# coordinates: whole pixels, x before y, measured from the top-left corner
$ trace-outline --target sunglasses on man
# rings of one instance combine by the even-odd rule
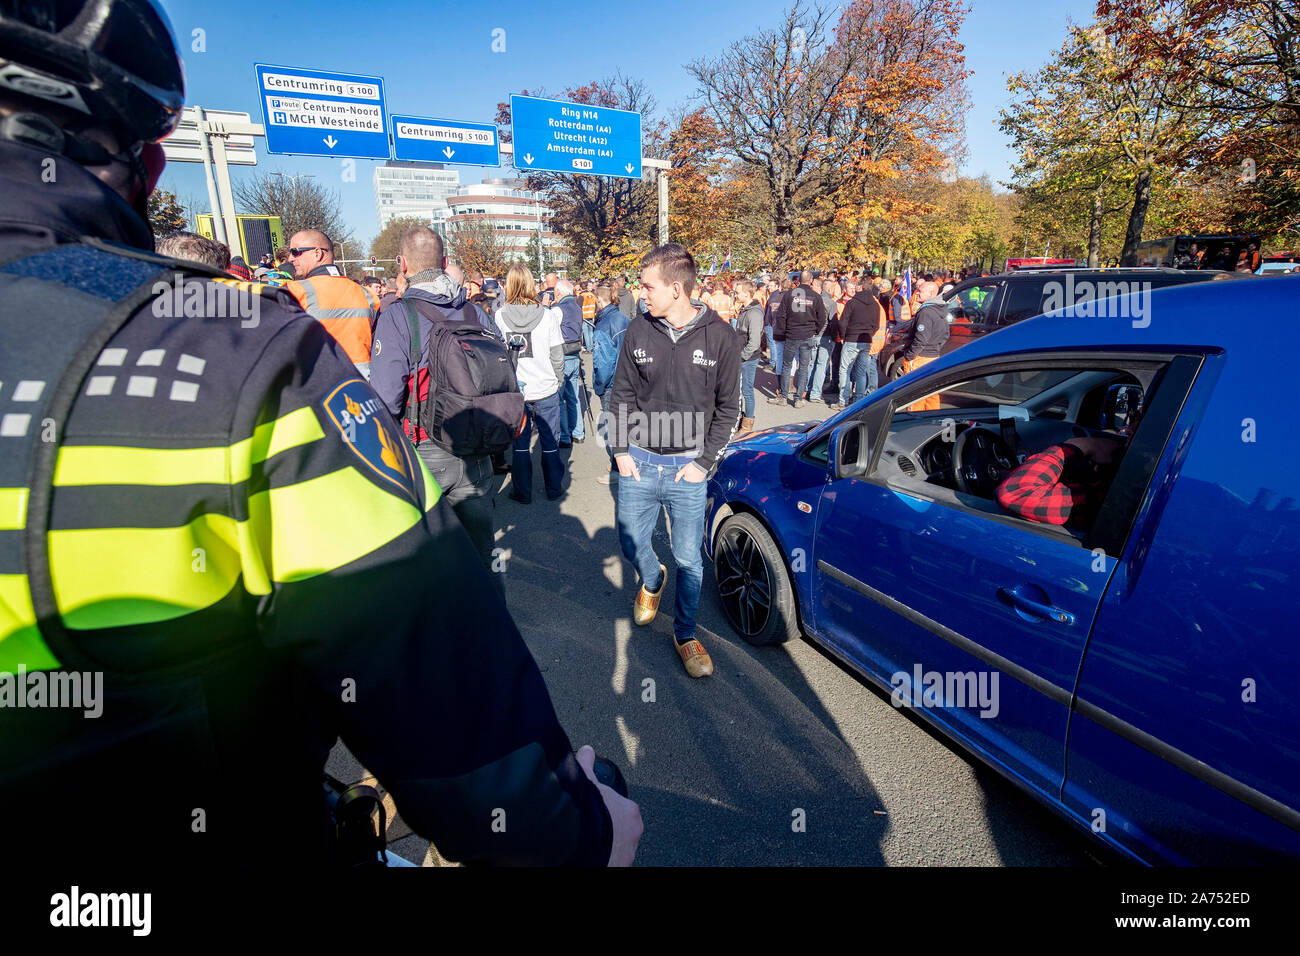
[[[321,247],[293,247],[288,250],[290,258],[296,258],[309,251],[317,249],[321,251],[326,251]]]

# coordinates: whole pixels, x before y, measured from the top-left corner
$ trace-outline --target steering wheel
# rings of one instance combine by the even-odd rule
[[[1017,467],[1016,459],[1010,448],[1000,435],[985,427],[974,426],[964,430],[957,438],[954,451],[954,474],[960,491],[991,500],[1005,473]]]

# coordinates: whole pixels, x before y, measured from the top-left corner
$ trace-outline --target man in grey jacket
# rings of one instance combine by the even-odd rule
[[[735,283],[734,288],[739,300],[744,303],[734,323],[735,328],[742,341],[741,369],[742,413],[738,434],[750,432],[754,429],[756,412],[754,385],[757,370],[761,360],[761,350],[764,331],[764,308],[756,296],[756,284],[747,278]]]

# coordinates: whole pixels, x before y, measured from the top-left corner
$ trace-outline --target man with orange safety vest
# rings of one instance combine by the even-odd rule
[[[588,280],[578,295],[581,305],[582,323],[582,344],[584,350],[589,351],[593,348],[594,326],[598,310],[595,289],[596,284],[594,280]]]
[[[900,350],[903,372],[907,374],[933,361],[941,355],[950,335],[946,303],[938,295],[938,284],[933,281],[924,281],[918,285],[917,292],[922,303],[909,327],[903,330],[905,340]],[[907,407],[911,411],[937,410],[942,406],[938,393],[926,396]]]
[[[889,319],[891,323],[890,328],[897,328],[910,322],[912,314],[911,302],[905,292],[903,277],[895,277],[894,282]]]
[[[369,291],[348,277],[334,264],[333,245],[328,236],[318,230],[304,230],[294,234],[290,241],[289,260],[297,277],[284,285],[305,311],[318,321],[340,345],[348,357],[368,381],[373,326],[380,304]]]

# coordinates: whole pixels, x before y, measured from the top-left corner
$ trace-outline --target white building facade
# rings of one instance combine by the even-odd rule
[[[447,200],[461,188],[459,171],[446,169],[439,164],[417,163],[390,160],[373,170],[373,185],[377,215],[381,231],[393,217],[415,217],[434,224],[445,221],[449,214]]]
[[[480,183],[460,187],[455,195],[447,199],[448,214],[445,223],[445,235],[454,235],[456,230],[470,223],[480,221],[489,223],[506,247],[509,258],[524,259],[530,240],[540,234],[544,261],[544,271],[564,272],[569,260],[562,241],[551,229],[552,210],[544,204],[539,193],[528,190],[524,180],[489,178]],[[528,261],[530,268],[536,273],[538,265],[536,261]]]

